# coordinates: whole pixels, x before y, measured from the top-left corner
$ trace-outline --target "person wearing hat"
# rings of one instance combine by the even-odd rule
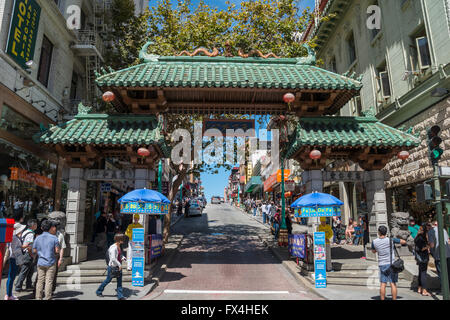
[[[18,268],[16,263],[16,259],[22,255],[22,243],[20,238],[24,230],[26,230],[26,226],[19,223],[14,223],[14,230],[13,235],[12,242],[8,244],[8,248],[10,256],[9,261],[9,265],[8,280],[7,280],[5,300],[18,300],[18,298],[12,294],[14,281],[17,274]]]
[[[414,238],[415,239],[417,235],[420,228],[420,226],[416,224],[415,219],[412,217],[411,216],[409,220],[409,224],[408,228],[411,233],[412,238]]]
[[[33,247],[33,253],[38,255],[37,270],[36,300],[42,300],[43,293],[45,284],[45,300],[50,300],[52,297],[52,293],[54,277],[56,270],[57,260],[57,256],[60,252],[60,245],[56,235],[58,223],[53,220],[47,220],[42,223],[41,227],[44,232],[36,238]]]
[[[321,223],[318,228],[318,232],[324,232],[325,234],[326,254],[326,265],[327,271],[332,271],[331,256],[331,250],[330,241],[333,237],[333,232],[331,227],[328,223],[327,225],[326,217],[320,217],[320,221]]]
[[[140,215],[136,213],[133,217],[133,223],[129,224],[126,230],[125,234],[128,238],[127,259],[127,270],[131,272],[132,266],[132,250],[131,246],[132,238],[132,233],[134,228],[143,228],[143,226],[139,223]]]

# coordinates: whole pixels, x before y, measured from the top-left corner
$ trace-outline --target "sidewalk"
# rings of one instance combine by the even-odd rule
[[[123,293],[126,298],[130,300],[138,300],[149,294],[158,284],[168,265],[177,251],[183,237],[179,235],[174,235],[169,237],[169,241],[165,246],[165,251],[163,256],[146,268],[146,277],[144,287],[133,287],[130,282],[123,282]],[[101,282],[93,284],[81,284],[74,278],[72,284],[57,285],[53,298],[55,300],[117,300],[116,293],[116,278],[105,288],[103,293],[104,297],[102,298],[97,297],[95,293]],[[13,288],[14,295],[21,300],[29,300],[33,299],[32,292],[26,292],[16,293]],[[7,276],[3,275],[0,290],[0,299],[3,299],[6,293]],[[178,217],[175,216],[170,226],[172,226],[179,222],[184,216],[182,215]],[[95,264],[96,261],[91,261],[87,263]],[[36,276],[36,271],[33,276],[33,282]],[[106,277],[106,267],[105,269],[105,279]],[[99,262],[104,264],[103,260]]]
[[[267,234],[263,233],[259,235],[261,240],[299,282],[300,282],[310,291],[328,300],[379,300],[379,286],[366,286],[368,287],[345,285],[327,285],[327,288],[316,289],[312,283],[302,275],[300,270],[293,258],[289,258],[287,248],[283,247],[279,247],[269,230],[269,224],[264,227],[268,230]],[[442,300],[443,296],[430,289],[430,292],[434,294],[430,297],[422,296],[410,289],[398,288],[398,300]],[[358,255],[358,258],[353,260],[360,262],[359,256],[357,251],[361,251],[359,247],[340,248],[337,246],[331,248],[335,251],[341,249],[342,252],[346,252],[351,251],[351,257]],[[405,269],[414,276],[417,277],[417,267],[414,261],[405,259]],[[293,223],[293,232],[303,232],[307,231],[307,227]],[[240,208],[239,209],[250,218],[256,220],[262,224],[262,217],[249,214]],[[429,282],[432,286],[436,286],[436,278],[429,271]],[[386,291],[386,299],[392,299],[389,287]],[[348,257],[344,257],[344,260],[333,259],[333,262],[342,262]]]

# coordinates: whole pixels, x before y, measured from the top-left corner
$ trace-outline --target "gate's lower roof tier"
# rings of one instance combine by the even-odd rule
[[[156,158],[162,157],[166,158],[170,156],[170,151],[165,141],[157,120],[154,116],[131,115],[85,114],[78,114],[74,119],[58,126],[53,126],[41,133],[37,138],[40,143],[54,149],[70,163],[89,166],[98,159],[109,157],[115,157],[136,164],[142,165],[153,163]],[[148,147],[151,151],[150,156],[145,159],[138,156],[137,151],[138,147]]]
[[[301,162],[302,168],[319,168],[325,166],[326,160],[333,159],[349,159],[359,163],[364,169],[378,169],[383,168],[388,161],[400,150],[407,150],[420,145],[420,140],[413,135],[388,126],[378,121],[378,119],[372,116],[362,117],[346,117],[324,116],[322,117],[308,117],[300,118],[295,133],[291,138],[286,156],[288,158],[294,158]],[[319,162],[315,162],[309,158],[309,152],[314,149],[317,149],[322,152],[322,157]]]

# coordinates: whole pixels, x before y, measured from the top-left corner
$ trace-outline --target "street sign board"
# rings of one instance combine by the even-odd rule
[[[140,287],[144,286],[144,268],[145,264],[144,251],[144,242],[145,238],[144,235],[145,233],[144,228],[134,228],[132,234],[131,251],[132,249],[132,286],[140,286]]]
[[[315,280],[315,288],[326,288],[326,253],[325,236],[325,232],[314,232],[314,258]]]
[[[439,170],[439,176],[442,177],[446,177],[450,178],[450,167],[441,167],[440,165]]]
[[[102,183],[101,186],[101,192],[111,192],[111,184],[109,183]]]

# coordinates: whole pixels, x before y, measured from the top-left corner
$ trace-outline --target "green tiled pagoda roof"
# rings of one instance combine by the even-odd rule
[[[254,88],[287,89],[291,88],[306,89],[345,90],[358,90],[363,86],[360,82],[353,78],[333,73],[312,65],[302,63],[301,58],[270,58],[266,59],[260,58],[185,56],[168,56],[159,57],[157,61],[151,61],[125,69],[99,75],[96,82],[99,87],[202,87],[229,88]]]
[[[300,119],[298,123],[296,132],[291,142],[286,156],[291,157],[301,148],[305,146],[325,146],[360,147],[401,147],[412,148],[418,146],[420,143],[419,139],[412,135],[386,125],[380,122],[374,117],[341,117],[324,116],[320,117],[305,117]]]
[[[42,133],[39,138],[39,142],[45,144],[78,145],[110,145],[114,146],[127,145],[149,145],[154,144],[158,145],[165,156],[168,156],[170,153],[164,141],[164,138],[157,125],[157,119],[153,116],[127,115],[87,114],[78,114],[75,118],[60,126],[54,126]]]

